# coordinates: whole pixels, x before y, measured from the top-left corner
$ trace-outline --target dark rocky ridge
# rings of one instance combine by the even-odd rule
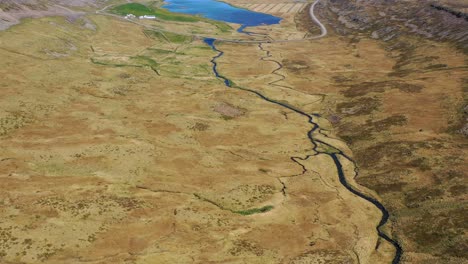
[[[360,33],[366,33],[373,38],[388,41],[398,37],[402,34],[416,34],[429,39],[441,41],[449,41],[462,49],[466,52],[468,49],[468,25],[467,14],[455,10],[448,6],[437,4],[432,1],[425,0],[415,1],[381,0],[347,1],[349,0],[331,0],[325,3],[327,11],[331,13],[341,25],[335,24],[334,28],[337,33],[343,35],[359,32]]]
[[[104,0],[0,0],[0,31],[8,28],[14,25],[19,24],[21,19],[26,18],[37,18],[47,16],[62,16],[72,21],[85,14],[83,11],[91,10],[93,11],[100,6],[102,6],[108,1]]]
[[[361,41],[375,40],[386,52],[387,57],[395,62],[387,76],[374,79],[359,73],[337,75],[333,81],[341,89],[339,98],[333,106],[336,111],[328,116],[338,132],[339,137],[345,140],[353,151],[359,170],[358,183],[377,192],[390,213],[393,235],[403,246],[402,263],[466,263],[468,259],[468,241],[465,234],[466,224],[466,171],[465,149],[467,149],[468,121],[467,81],[460,78],[457,86],[450,86],[459,90],[450,92],[442,85],[436,94],[429,92],[436,87],[425,80],[467,71],[467,65],[454,67],[446,56],[452,52],[458,56],[465,56],[468,51],[468,23],[463,12],[468,5],[455,6],[446,1],[346,0],[329,0],[320,2],[317,13],[321,21],[325,22],[330,33],[340,36],[356,50]],[[408,128],[417,117],[414,113],[419,108],[405,105],[406,112],[401,111],[398,115],[386,112],[385,103],[393,99],[386,95],[390,93],[398,93],[400,97],[426,98],[430,94],[440,106],[446,100],[454,103],[444,105],[441,112],[436,114],[446,118],[448,126],[446,130],[430,131],[431,137],[418,139],[418,133],[425,134],[426,129]],[[431,49],[440,45],[454,50],[446,53],[438,53]],[[366,58],[357,52],[356,61]],[[421,98],[421,104],[427,103]]]
[[[435,9],[444,11],[449,13],[459,18],[463,18],[468,21],[468,14],[465,13],[460,11],[457,11],[448,7],[443,6],[441,5],[435,4],[431,4],[431,7],[435,8]]]

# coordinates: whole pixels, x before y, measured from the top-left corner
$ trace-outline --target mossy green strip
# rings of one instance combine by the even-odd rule
[[[168,41],[174,43],[183,43],[191,41],[191,37],[170,32],[163,32],[151,30],[144,30],[144,34],[148,37],[154,39],[164,41]]]
[[[122,64],[111,63],[95,60],[97,59],[91,58],[91,62],[94,64],[107,66],[120,67],[144,67],[141,65],[124,64]]]
[[[254,208],[246,210],[232,211],[235,213],[243,215],[250,215],[254,214],[263,213],[267,212],[273,209],[274,207],[275,206],[268,205],[260,208]]]

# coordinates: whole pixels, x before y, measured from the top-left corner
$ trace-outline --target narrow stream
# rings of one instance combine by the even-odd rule
[[[319,114],[308,114],[294,107],[269,98],[257,91],[246,88],[233,85],[229,79],[219,73],[216,60],[222,56],[224,52],[216,48],[216,39],[211,38],[207,38],[203,41],[210,46],[218,54],[211,59],[212,67],[214,73],[216,77],[222,80],[227,87],[243,90],[252,93],[256,95],[264,100],[290,110],[308,119],[308,123],[312,125],[312,128],[308,131],[307,136],[311,143],[316,154],[307,156],[303,160],[307,160],[310,156],[321,155],[327,155],[331,157],[335,164],[340,182],[347,190],[361,198],[371,203],[381,211],[382,217],[376,228],[379,238],[386,240],[394,246],[396,252],[391,264],[396,264],[400,263],[401,257],[403,251],[399,243],[395,240],[389,237],[381,228],[389,221],[389,213],[385,207],[376,199],[361,192],[350,185],[346,178],[339,156],[341,156],[353,163],[355,168],[357,168],[355,161],[337,148],[321,140],[315,139],[313,138],[313,134],[317,129],[320,134],[320,128],[318,124],[314,122],[314,116],[318,118]],[[333,148],[337,150],[337,153],[329,153],[317,150],[319,143]],[[306,173],[306,168],[295,160],[295,157],[291,157],[291,160],[300,165]],[[376,250],[379,245],[379,241],[376,246]]]

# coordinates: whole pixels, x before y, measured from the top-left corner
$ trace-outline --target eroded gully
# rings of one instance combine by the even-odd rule
[[[270,103],[274,104],[291,111],[306,118],[308,123],[311,125],[311,129],[307,132],[307,136],[312,145],[312,149],[315,154],[310,154],[304,157],[289,157],[292,161],[302,167],[303,171],[300,175],[304,174],[308,171],[306,167],[301,164],[298,160],[306,160],[312,156],[321,155],[327,155],[332,159],[335,165],[340,183],[350,192],[359,197],[371,203],[381,211],[382,215],[381,219],[376,227],[376,230],[379,238],[375,249],[379,249],[380,239],[383,239],[391,244],[395,249],[395,255],[391,264],[396,264],[400,263],[401,256],[403,251],[399,243],[394,239],[389,236],[382,230],[384,225],[389,221],[389,212],[378,200],[360,191],[349,183],[344,172],[340,157],[344,158],[351,162],[354,166],[355,176],[358,174],[356,162],[352,158],[336,147],[319,139],[314,138],[313,135],[316,131],[323,136],[328,137],[325,133],[322,133],[320,126],[313,119],[318,118],[319,114],[309,114],[291,105],[282,103],[274,99],[270,98],[255,90],[233,84],[228,78],[219,73],[217,59],[224,55],[224,52],[218,49],[215,44],[216,39],[208,38],[204,41],[218,54],[211,59],[212,67],[215,76],[224,82],[225,86],[229,88],[242,90],[253,94]],[[275,83],[285,79],[285,76],[277,73],[283,66],[280,62],[267,58],[271,57],[270,51],[264,49],[261,43],[258,47],[267,54],[259,59],[276,63],[278,67],[270,73],[281,78],[268,83],[269,85],[282,86]],[[318,150],[319,144],[329,147],[336,150],[331,153]],[[278,178],[283,187],[282,191],[285,196],[287,186]],[[284,87],[291,89],[291,87]]]

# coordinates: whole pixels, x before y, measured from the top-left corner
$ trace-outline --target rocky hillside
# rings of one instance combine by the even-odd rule
[[[387,41],[391,40],[403,34],[416,34],[430,39],[437,40],[449,41],[468,51],[468,19],[466,13],[462,12],[468,7],[468,4],[448,2],[443,3],[425,0],[411,1],[383,0],[367,0],[359,1],[337,0],[331,0],[327,2],[329,12],[341,23],[339,24],[333,24],[337,33],[342,34],[346,34],[357,31],[363,33],[368,33],[372,38]]]
[[[71,9],[76,8],[82,8],[90,7],[95,8],[107,2],[107,0],[0,0],[0,30],[4,30],[12,26],[19,23],[21,19],[31,17],[36,18],[46,16],[65,16],[71,19],[81,16],[83,13]]]
[[[355,58],[349,65],[374,65],[371,72],[344,72],[336,76],[333,81],[338,90],[339,98],[330,107],[329,120],[334,123],[340,137],[346,141],[352,149],[359,168],[358,183],[376,191],[391,214],[392,234],[403,246],[403,263],[465,263],[468,258],[466,251],[467,240],[464,234],[467,226],[463,219],[466,211],[466,174],[468,170],[466,157],[468,126],[468,86],[466,56],[468,49],[468,22],[466,14],[467,1],[433,1],[415,0],[407,1],[385,0],[329,0],[321,2],[317,12],[319,17],[326,22],[331,34],[348,43],[347,47]],[[377,63],[373,57],[381,48],[385,53]],[[380,48],[370,49],[370,43],[375,43]]]

